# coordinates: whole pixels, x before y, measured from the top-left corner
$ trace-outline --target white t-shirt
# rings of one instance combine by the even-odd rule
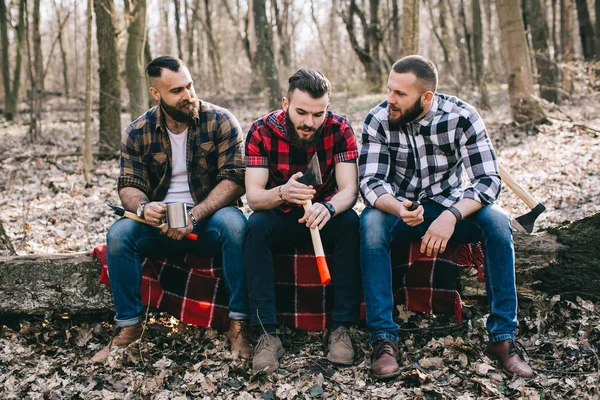
[[[166,204],[178,202],[185,202],[188,206],[193,207],[194,203],[193,199],[191,195],[188,181],[186,149],[188,132],[188,129],[179,134],[175,134],[167,128],[172,150],[172,174],[169,188],[166,196],[163,201]]]

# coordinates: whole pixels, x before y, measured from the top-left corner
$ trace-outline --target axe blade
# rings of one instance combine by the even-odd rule
[[[513,220],[513,225],[514,223],[516,229],[524,233],[530,234],[533,232],[535,223],[540,214],[546,210],[546,207],[542,203],[538,203],[532,210],[527,213]]]
[[[316,153],[315,153],[312,158],[305,173],[297,181],[303,184],[308,185],[314,185],[312,186],[322,185],[322,180],[320,167],[318,157]]]

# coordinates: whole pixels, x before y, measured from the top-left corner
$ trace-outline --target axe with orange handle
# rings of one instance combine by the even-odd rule
[[[319,273],[322,285],[330,283],[331,278],[326,259],[320,235],[318,228],[310,229],[311,237],[316,258]],[[306,171],[303,176],[296,180],[302,184],[315,186],[323,184],[322,183],[321,171],[317,154],[315,153],[312,158]],[[309,209],[312,205],[312,201],[308,200],[303,206],[305,211]]]
[[[140,218],[135,214],[131,212],[125,210],[124,208],[116,206],[109,204],[107,204],[117,215],[131,219],[146,224],[148,223],[145,220]],[[193,233],[189,233],[184,237],[195,241],[198,237],[198,235]],[[157,228],[162,228],[162,225],[158,226],[154,226]]]

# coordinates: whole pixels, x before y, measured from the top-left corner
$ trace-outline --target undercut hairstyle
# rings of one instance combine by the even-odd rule
[[[394,63],[391,70],[396,73],[412,73],[417,77],[420,86],[423,92],[428,91],[434,92],[437,90],[438,80],[438,75],[436,67],[434,63],[424,57],[416,55],[410,55],[402,58]]]
[[[174,72],[179,72],[180,68],[185,65],[183,61],[177,58],[170,56],[159,56],[153,60],[148,64],[146,68],[146,72],[150,79],[155,78],[160,78],[163,68],[166,68]]]
[[[300,69],[288,79],[289,86],[287,94],[288,99],[290,99],[293,92],[297,89],[307,93],[314,99],[318,99],[326,95],[330,96],[331,92],[331,85],[328,79],[319,71],[311,69]]]

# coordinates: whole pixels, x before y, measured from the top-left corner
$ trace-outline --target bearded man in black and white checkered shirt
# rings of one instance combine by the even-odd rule
[[[399,375],[398,354],[398,326],[393,319],[393,300],[390,249],[398,243],[421,240],[420,251],[432,257],[444,252],[448,243],[465,243],[482,241],[485,261],[485,280],[490,310],[487,325],[489,337],[486,353],[499,360],[505,372],[528,378],[534,373],[524,360],[521,349],[514,342],[514,332],[517,327],[517,302],[511,222],[506,213],[494,203],[502,189],[495,154],[484,124],[475,108],[455,97],[437,93],[437,70],[432,62],[420,56],[409,56],[396,61],[389,75],[387,99],[370,111],[364,122],[359,163],[360,189],[367,206],[361,216],[360,257],[368,326],[373,346],[371,372],[377,378],[390,378]],[[466,172],[470,183],[463,178]]]

